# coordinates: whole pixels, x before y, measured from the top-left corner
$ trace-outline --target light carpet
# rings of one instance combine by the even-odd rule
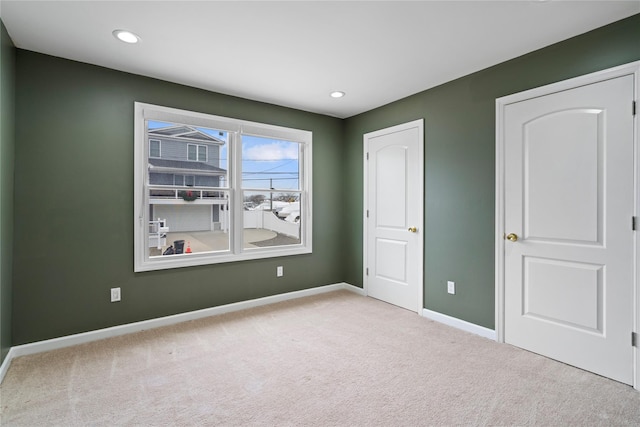
[[[247,425],[298,426],[540,425],[545,426],[640,425],[640,393],[627,386],[523,350],[460,331],[382,302],[345,291],[339,291],[193,321],[35,355],[15,358],[0,389],[2,426],[113,426],[124,425],[165,426],[242,426]]]

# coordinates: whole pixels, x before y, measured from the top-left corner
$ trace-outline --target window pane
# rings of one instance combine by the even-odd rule
[[[229,232],[230,216],[228,191],[213,191],[175,190],[158,194],[158,190],[150,190],[149,251],[149,257],[166,257],[172,255],[185,255],[209,252],[230,251],[230,236]]]
[[[243,196],[244,207],[243,220],[244,224],[243,235],[244,249],[300,244],[301,217],[300,202],[301,197],[300,193],[267,192],[258,192],[244,191]]]
[[[149,151],[149,157],[157,158],[161,158],[160,147],[160,141],[158,140],[149,140],[149,146],[150,144]]]
[[[211,252],[222,252],[230,250],[229,215],[229,196],[227,191],[221,191],[216,189],[227,184],[227,161],[226,157],[228,136],[227,132],[167,122],[147,121],[147,138],[151,137],[148,163],[149,201],[149,210],[148,249],[150,258],[162,258],[171,255],[184,255]]]
[[[188,160],[195,161],[196,159],[196,151],[197,147],[194,145],[188,145]]]
[[[228,132],[206,128],[166,122],[152,121],[147,122],[147,136],[150,140],[148,179],[149,184],[156,186],[190,186],[218,188],[228,186]]]
[[[242,139],[242,187],[249,189],[259,189],[300,190],[299,166],[300,158],[300,143],[284,141],[268,138],[244,135]]]

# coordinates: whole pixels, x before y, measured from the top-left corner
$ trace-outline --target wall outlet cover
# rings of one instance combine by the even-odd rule
[[[111,288],[111,302],[116,302],[121,301],[121,290],[118,286],[118,288]]]
[[[450,294],[455,294],[455,282],[451,281],[447,281],[447,292]]]

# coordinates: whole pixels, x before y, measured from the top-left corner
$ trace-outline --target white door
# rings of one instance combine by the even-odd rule
[[[633,383],[633,352],[631,338],[633,325],[634,235],[632,224],[634,209],[634,153],[632,104],[634,88],[634,76],[627,75],[509,104],[504,109],[504,185],[505,209],[504,284],[505,322],[504,337],[506,342],[628,384]]]
[[[413,311],[420,312],[423,306],[422,302],[423,240],[423,120],[413,122],[370,133],[364,136],[365,151],[368,155],[365,161],[365,212],[369,213],[365,220],[365,289],[368,295]]]

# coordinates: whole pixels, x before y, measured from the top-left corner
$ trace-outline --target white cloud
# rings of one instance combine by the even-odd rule
[[[254,145],[243,149],[243,158],[249,160],[270,161],[274,161],[296,159],[298,158],[298,145],[299,144],[281,141],[264,144]]]

